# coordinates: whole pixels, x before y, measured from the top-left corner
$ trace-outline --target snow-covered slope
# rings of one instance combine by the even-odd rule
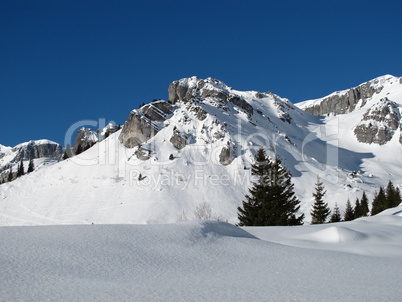
[[[79,223],[165,223],[185,219],[193,219],[197,206],[206,202],[211,206],[213,215],[233,223],[237,222],[237,209],[247,192],[251,182],[250,168],[256,149],[264,145],[271,157],[278,155],[292,174],[296,192],[302,203],[300,210],[306,214],[308,223],[313,190],[317,174],[323,179],[327,190],[326,200],[332,208],[336,201],[342,210],[348,198],[352,201],[366,191],[370,200],[379,186],[391,179],[396,186],[402,183],[400,129],[395,129],[391,141],[382,145],[361,143],[357,139],[353,130],[358,125],[366,111],[385,97],[394,102],[398,109],[402,101],[402,84],[395,78],[382,84],[382,89],[361,107],[357,106],[351,113],[326,117],[317,117],[305,112],[285,99],[271,93],[237,91],[220,81],[209,78],[204,80],[193,77],[173,82],[169,87],[169,103],[162,101],[154,102],[132,111],[123,128],[79,155],[21,178],[11,183],[0,185],[0,225]]]
[[[0,298],[6,301],[215,301],[399,301],[402,294],[400,283],[402,260],[402,216],[383,215],[363,219],[353,222],[297,227],[283,227],[239,228],[223,222],[188,222],[165,225],[107,225],[0,227],[0,260],[2,272],[0,276]]]

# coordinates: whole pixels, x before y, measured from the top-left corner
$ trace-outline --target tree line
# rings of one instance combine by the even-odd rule
[[[241,207],[238,207],[238,218],[240,226],[284,226],[299,225],[303,224],[304,214],[297,216],[297,213],[300,207],[300,202],[295,195],[294,190],[294,186],[291,181],[291,175],[282,164],[280,158],[271,159],[267,156],[264,148],[259,148],[255,157],[255,161],[251,166],[251,173],[254,179],[247,195],[246,195]],[[373,198],[371,212],[370,213],[367,195],[363,191],[361,199],[357,198],[353,207],[348,199],[343,216],[336,202],[332,212],[324,199],[326,192],[324,185],[321,179],[317,176],[317,181],[315,185],[315,190],[313,194],[314,202],[311,209],[312,224],[320,224],[328,222],[333,222],[348,221],[361,217],[378,214],[385,209],[398,206],[402,201],[400,192],[390,180],[385,190],[382,186]]]
[[[35,168],[33,159],[30,159],[29,162],[27,171],[25,172],[24,164],[22,160],[20,162],[17,167],[17,171],[15,172],[14,173],[13,168],[14,167],[10,166],[8,173],[0,178],[0,184],[13,181],[14,180],[26,174],[33,172]]]

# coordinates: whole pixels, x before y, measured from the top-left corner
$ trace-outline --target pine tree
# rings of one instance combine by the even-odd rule
[[[34,171],[34,163],[33,159],[30,159],[28,167],[27,173],[30,173]]]
[[[362,197],[360,201],[360,204],[362,217],[364,216],[368,216],[369,212],[368,198],[367,197],[364,191],[363,192]]]
[[[81,144],[79,144],[76,150],[75,155],[78,155],[83,152],[83,150]]]
[[[304,213],[296,218],[296,214],[300,207],[300,202],[296,197],[293,189],[294,185],[292,184],[290,175],[282,165],[279,157],[273,162],[268,159],[263,148],[259,148],[256,158],[256,163],[252,165],[251,174],[257,177],[257,181],[253,183],[248,195],[246,195],[246,201],[243,201],[243,208],[239,207],[238,217],[240,222],[239,225],[255,225],[259,226],[278,225],[303,225]]]
[[[345,210],[344,215],[344,221],[350,221],[354,219],[354,211],[349,199],[347,201]]]
[[[313,196],[315,201],[313,205],[312,210],[310,213],[312,217],[312,224],[320,224],[325,223],[325,222],[331,211],[330,210],[327,203],[324,202],[323,198],[326,192],[324,189],[324,185],[319,176],[317,176],[317,182],[315,185],[315,193],[313,193]]]
[[[24,167],[23,162],[21,159],[19,166],[18,165],[17,177],[23,176],[24,174]]]
[[[358,198],[356,198],[354,209],[354,219],[364,216],[362,214],[362,212],[361,204]]]
[[[71,157],[72,157],[72,153],[71,148],[69,144],[68,143],[65,149],[64,155],[63,156],[63,160],[65,160]]]
[[[252,186],[249,190],[249,194],[245,195],[246,201],[242,201],[242,207],[238,207],[238,218],[240,222],[239,225],[244,226],[261,225],[262,221],[259,221],[259,217],[262,207],[262,202],[266,197],[266,183],[265,176],[267,161],[266,162],[267,157],[264,148],[259,148],[255,159],[255,163],[251,165],[251,175],[258,179],[256,182],[252,182]]]
[[[340,211],[338,206],[336,202],[331,216],[329,222],[331,223],[340,222],[342,219]]]
[[[380,187],[379,192],[375,194],[375,196],[372,203],[372,207],[371,214],[372,216],[377,214],[381,212],[387,208],[387,200],[383,187]]]
[[[385,208],[390,208],[398,206],[401,202],[401,198],[399,190],[396,189],[391,181],[390,180],[386,188],[385,193],[387,201],[385,205],[387,207]]]
[[[11,165],[9,171],[8,176],[8,180],[7,178],[8,182],[11,182],[14,178],[13,177],[13,173]]]

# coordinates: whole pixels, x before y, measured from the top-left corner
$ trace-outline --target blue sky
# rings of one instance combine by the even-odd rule
[[[11,146],[33,139],[47,138],[63,144],[66,130],[77,121],[103,119],[123,124],[131,110],[154,99],[167,99],[167,88],[171,81],[195,75],[203,78],[212,76],[239,90],[271,91],[294,102],[325,96],[334,91],[348,88],[384,74],[402,75],[402,33],[401,20],[402,2],[398,1],[176,1],[74,1],[41,1],[5,0],[0,2],[0,81],[1,121],[0,144]]]

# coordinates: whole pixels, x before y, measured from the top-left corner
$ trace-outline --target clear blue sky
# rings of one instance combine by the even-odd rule
[[[11,146],[32,139],[48,138],[63,144],[65,132],[74,123],[81,120],[97,120],[101,118],[123,124],[130,111],[142,103],[161,98],[167,100],[167,88],[171,81],[190,76],[214,77],[239,90],[271,91],[294,102],[325,96],[334,91],[348,88],[384,74],[402,75],[402,1],[394,1],[198,1],[110,1],[60,0],[44,1],[2,0],[0,4],[0,81],[1,121],[0,144]]]

